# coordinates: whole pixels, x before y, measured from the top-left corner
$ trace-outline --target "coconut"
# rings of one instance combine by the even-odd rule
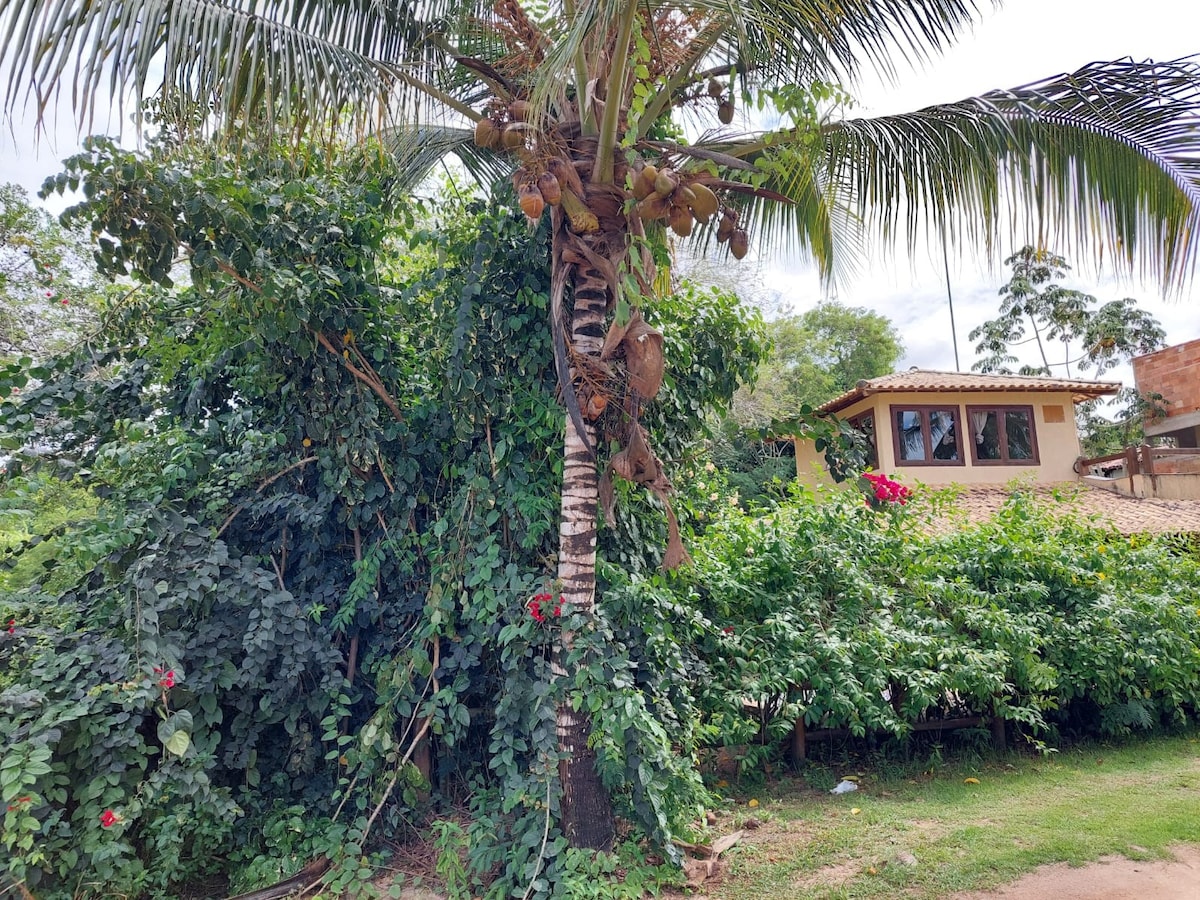
[[[716,196],[706,185],[694,183],[688,186],[694,198],[688,203],[696,218],[702,223],[707,223],[711,216],[715,214],[719,206],[719,202]]]
[[[636,210],[640,218],[645,221],[655,220],[663,218],[666,214],[670,204],[668,199],[656,194],[652,194],[637,204]]]
[[[668,221],[671,228],[679,237],[687,237],[692,233],[693,225],[693,220],[692,215],[685,205],[673,204],[668,211]]]
[[[717,229],[716,235],[718,242],[724,242],[729,240],[736,228],[734,219],[727,215],[722,217]]]
[[[497,124],[490,118],[484,117],[477,122],[474,135],[475,143],[479,146],[488,149],[498,149],[500,145],[500,130]]]
[[[720,102],[718,108],[718,118],[721,123],[728,126],[733,120],[735,111],[733,103],[729,100],[725,99]]]
[[[502,145],[507,149],[511,150],[515,150],[525,145],[525,137],[523,129],[510,123],[503,131],[501,138]]]
[[[519,191],[519,202],[523,212],[531,219],[536,220],[540,218],[545,208],[545,201],[539,189],[530,183],[521,187]]]
[[[639,200],[644,199],[654,192],[655,182],[658,172],[655,166],[648,164],[634,176],[632,192],[635,198]]]
[[[510,115],[513,120],[524,122],[528,120],[532,112],[532,105],[526,100],[518,99],[509,104],[508,109]]]
[[[679,180],[675,173],[670,169],[665,167],[657,172],[654,184],[654,192],[662,197],[668,197],[675,191],[679,184]]]
[[[730,250],[735,259],[739,260],[743,258],[747,255],[749,247],[749,242],[747,233],[741,229],[736,229],[730,237]]]
[[[547,170],[556,176],[562,189],[571,191],[581,197],[584,192],[582,184],[574,167],[559,157],[555,156],[550,158],[546,166]]]
[[[561,186],[556,176],[547,171],[542,173],[537,180],[537,188],[546,202],[552,206],[557,206],[561,201]]]
[[[724,90],[723,86],[719,80],[715,78],[711,78],[707,85],[707,91],[709,95],[714,98],[720,97],[723,94]]]

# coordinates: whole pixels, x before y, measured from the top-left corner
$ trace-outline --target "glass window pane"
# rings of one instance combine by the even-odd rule
[[[977,460],[998,460],[1002,459],[999,433],[999,425],[997,416],[994,411],[973,411],[969,414]]]
[[[921,461],[925,459],[924,441],[922,431],[922,418],[920,412],[916,410],[898,410],[895,414],[895,426],[897,435],[901,460],[910,460]]]
[[[867,440],[866,463],[871,469],[877,469],[879,464],[876,442],[876,431],[873,413],[866,413],[850,422]]]
[[[1007,444],[1007,455],[1009,459],[1033,459],[1033,453],[1030,422],[1028,412],[1024,410],[1010,410],[1005,412],[1005,424]]]
[[[939,460],[957,460],[958,456],[955,415],[951,410],[932,410],[930,414],[931,443],[933,447],[933,458]]]

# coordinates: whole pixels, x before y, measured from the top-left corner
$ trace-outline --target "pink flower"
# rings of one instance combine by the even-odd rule
[[[875,500],[881,503],[896,503],[900,505],[906,505],[911,493],[910,489],[891,479],[882,473],[864,473],[862,477],[874,487],[873,494]],[[864,499],[868,506],[873,506],[870,495]]]
[[[118,816],[110,809],[106,809],[100,817],[101,826],[105,828],[110,828],[119,821]]]

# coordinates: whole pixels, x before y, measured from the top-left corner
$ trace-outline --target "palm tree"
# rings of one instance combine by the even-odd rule
[[[661,336],[641,323],[637,308],[655,286],[653,247],[669,230],[741,259],[751,235],[806,250],[829,278],[851,265],[861,236],[871,232],[913,243],[926,229],[944,233],[959,246],[994,247],[1007,229],[1032,228],[1035,239],[1085,258],[1109,258],[1178,286],[1192,271],[1200,196],[1200,68],[1193,61],[1094,63],[1070,75],[908,114],[869,119],[833,117],[841,90],[869,66],[891,76],[895,57],[918,63],[947,46],[977,13],[973,0],[693,0],[549,0],[534,18],[517,0],[393,2],[343,0],[0,0],[10,110],[32,99],[40,115],[65,86],[84,124],[105,104],[158,89],[207,103],[221,128],[265,127],[335,134],[386,133],[414,175],[449,152],[481,175],[513,170],[521,207],[533,221],[550,214],[554,329],[566,417],[558,579],[565,602],[585,614],[593,609],[598,501],[611,471],[663,493],[669,487],[636,419],[639,403],[655,395],[661,376]],[[560,714],[563,828],[575,844],[597,848],[612,842],[611,812],[587,747],[588,721],[565,707]],[[761,100],[780,114],[780,127],[755,127],[744,111]],[[597,431],[623,446],[600,472]],[[669,563],[683,557],[672,521]]]

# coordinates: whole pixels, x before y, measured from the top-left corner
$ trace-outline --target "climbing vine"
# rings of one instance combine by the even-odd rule
[[[85,199],[64,216],[93,229],[99,269],[142,285],[102,310],[104,327],[68,355],[9,365],[6,385],[24,384],[0,406],[0,426],[19,453],[5,482],[5,503],[36,503],[30,484],[63,481],[91,501],[54,532],[56,579],[18,578],[0,610],[15,625],[0,637],[0,719],[15,741],[0,773],[7,875],[53,897],[59,892],[169,894],[187,879],[229,872],[232,890],[295,875],[312,859],[329,858],[332,886],[357,878],[378,834],[399,835],[458,796],[473,798],[466,881],[477,894],[551,896],[581,864],[558,831],[554,709],[560,701],[595,704],[603,774],[625,815],[661,846],[696,811],[703,792],[691,766],[673,751],[695,735],[666,667],[681,665],[663,638],[641,640],[652,610],[628,606],[620,585],[660,565],[666,519],[655,501],[627,484],[604,542],[606,598],[593,625],[567,608],[531,615],[531,598],[552,594],[563,412],[556,396],[548,316],[547,237],[485,202],[427,204],[398,196],[385,157],[369,150],[340,161],[316,148],[281,154],[249,145],[235,160],[165,147],[140,155],[95,139],[47,189],[83,184]],[[661,448],[684,460],[699,442],[708,405],[725,402],[760,354],[758,332],[730,297],[692,292],[660,301],[645,315],[691,353],[665,374],[664,409],[646,422]],[[579,631],[565,679],[551,677],[551,647],[557,628]],[[32,536],[6,552],[15,577],[38,542]]]

